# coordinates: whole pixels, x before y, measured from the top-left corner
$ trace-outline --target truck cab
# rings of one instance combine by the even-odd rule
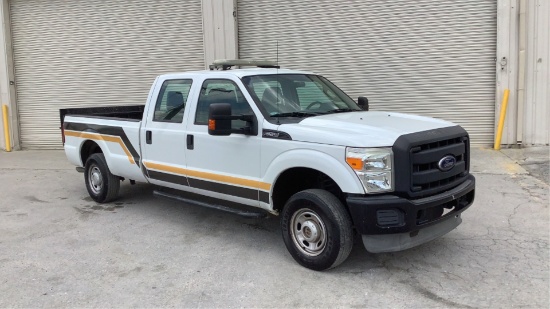
[[[310,72],[281,69],[274,64],[256,63],[259,68],[231,69],[244,63],[223,61],[214,64],[211,70],[161,75],[154,81],[144,107],[127,105],[109,109],[67,109],[60,112],[68,160],[84,171],[87,190],[97,202],[108,202],[116,198],[121,178],[150,183],[159,187],[158,194],[206,206],[224,205],[218,209],[251,209],[279,216],[285,245],[295,260],[303,266],[317,270],[335,267],[346,259],[351,250],[354,237],[361,237],[366,250],[374,253],[398,251],[416,246],[446,234],[461,223],[461,213],[473,203],[475,192],[475,179],[469,172],[469,136],[462,127],[447,121],[395,112],[367,111],[365,99],[360,100],[361,106],[324,77]],[[141,109],[141,121],[134,113]]]

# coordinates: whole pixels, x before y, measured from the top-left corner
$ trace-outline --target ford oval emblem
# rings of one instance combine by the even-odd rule
[[[442,171],[448,171],[452,169],[454,167],[456,163],[456,159],[455,157],[451,155],[447,155],[440,159],[438,163],[438,168]]]

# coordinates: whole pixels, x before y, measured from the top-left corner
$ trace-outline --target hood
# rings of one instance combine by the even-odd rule
[[[356,147],[381,147],[392,146],[399,136],[406,134],[453,126],[457,125],[447,121],[426,117],[407,114],[375,111],[366,111],[364,112],[354,112],[331,114],[306,118],[298,123],[280,125],[278,130],[288,133],[294,141],[298,141]]]

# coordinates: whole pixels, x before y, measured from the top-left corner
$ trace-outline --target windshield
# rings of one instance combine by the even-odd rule
[[[275,75],[260,75],[243,77],[242,80],[253,98],[261,109],[263,108],[263,112],[272,117],[305,117],[338,112],[344,112],[357,111],[361,110],[353,100],[337,87],[322,76],[301,74],[279,74]]]

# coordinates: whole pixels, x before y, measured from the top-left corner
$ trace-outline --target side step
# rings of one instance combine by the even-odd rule
[[[176,200],[190,204],[209,208],[223,211],[238,215],[243,217],[250,218],[264,218],[268,217],[268,213],[264,211],[256,211],[258,212],[229,207],[213,203],[204,202],[165,192],[157,190],[154,190],[153,193],[156,196]]]

